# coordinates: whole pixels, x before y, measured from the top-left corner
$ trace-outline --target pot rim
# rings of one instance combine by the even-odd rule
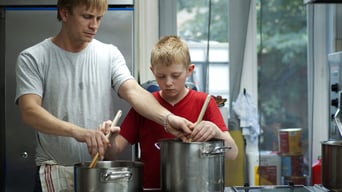
[[[280,131],[278,132],[285,132],[298,131],[302,131],[302,128],[283,128],[278,130]]]
[[[328,140],[326,141],[322,141],[321,144],[324,145],[329,145],[338,146],[342,146],[342,140]]]
[[[201,144],[205,143],[218,142],[223,142],[223,140],[219,139],[212,139],[208,141],[202,142],[184,142],[182,141],[178,138],[166,138],[158,140],[158,143],[165,142],[174,142],[186,144]]]
[[[129,167],[135,167],[133,168],[139,167],[143,167],[144,163],[139,161],[120,160],[116,160],[112,161],[107,160],[105,161],[98,161],[96,166],[95,167],[95,168],[100,169],[116,168]],[[91,162],[92,161],[88,161],[86,162],[81,162],[74,164],[74,167],[84,168],[88,168],[88,167]],[[90,167],[89,169],[91,169]]]

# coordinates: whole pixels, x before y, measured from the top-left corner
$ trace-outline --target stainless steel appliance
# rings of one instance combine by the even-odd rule
[[[335,121],[334,117],[339,106],[339,103],[341,103],[339,92],[342,90],[342,52],[336,52],[328,55],[329,73],[330,73],[329,78],[330,78],[329,82],[330,84],[329,96],[330,100],[329,115],[330,120],[329,123],[329,139],[332,139],[337,140],[342,139],[341,135]]]
[[[57,18],[56,5],[57,0],[0,0],[0,110],[0,153],[0,172],[1,176],[0,181],[1,191],[21,192],[22,191],[32,191],[33,187],[35,170],[34,159],[35,142],[34,134],[34,130],[22,124],[18,109],[14,102],[15,92],[15,71],[16,59],[20,51],[56,34],[60,28]],[[119,47],[124,56],[131,71],[133,72],[133,15],[134,9],[133,0],[109,0],[109,9],[103,19],[98,33],[96,39],[109,43],[112,43]],[[118,98],[114,92],[116,99],[115,111],[122,109],[124,117],[128,111],[129,106],[126,102]],[[134,159],[134,146],[125,152],[117,159],[130,160]]]
[[[330,107],[330,111],[329,136],[329,140],[322,142],[322,184],[326,187],[333,191],[341,191],[341,172],[340,159],[342,156],[341,149],[342,133],[340,132],[341,126],[342,92],[342,52],[336,52],[328,55],[328,60],[330,72],[330,90],[329,92],[331,104]]]

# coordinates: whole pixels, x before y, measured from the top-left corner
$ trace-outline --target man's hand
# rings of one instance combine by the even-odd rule
[[[110,144],[110,143],[106,136],[102,131],[98,130],[78,129],[79,130],[75,132],[73,137],[78,141],[81,142],[85,142],[87,145],[89,154],[92,156],[93,156],[98,152],[100,156],[101,159],[103,159],[105,151],[105,150]]]
[[[209,139],[218,138],[222,133],[222,131],[213,123],[209,121],[200,121],[193,129],[192,133],[190,136],[190,137],[192,141],[203,142],[211,140]]]
[[[175,114],[171,114],[166,117],[166,124],[164,128],[166,129],[166,131],[170,133],[176,137],[182,139],[180,140],[184,141],[188,138],[186,137],[192,133],[191,128],[192,127],[194,126],[193,123],[182,117],[174,115]]]

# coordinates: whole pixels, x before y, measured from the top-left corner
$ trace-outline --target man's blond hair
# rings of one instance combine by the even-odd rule
[[[108,7],[108,3],[107,0],[58,0],[57,6],[58,10],[65,9],[69,11],[72,15],[73,11],[73,8],[81,5],[85,5],[87,9],[95,9],[100,12],[104,12],[106,11]],[[59,11],[58,11],[57,16],[57,18],[60,22],[61,18]]]

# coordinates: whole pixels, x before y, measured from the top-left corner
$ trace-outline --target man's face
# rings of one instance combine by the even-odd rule
[[[81,43],[87,43],[92,41],[96,34],[101,22],[101,20],[104,14],[104,12],[100,12],[95,9],[89,8],[91,9],[86,9],[86,6],[78,6],[74,8],[72,13],[71,13],[67,11],[65,13],[65,17],[62,19],[65,24],[65,28],[67,31],[72,40]]]

